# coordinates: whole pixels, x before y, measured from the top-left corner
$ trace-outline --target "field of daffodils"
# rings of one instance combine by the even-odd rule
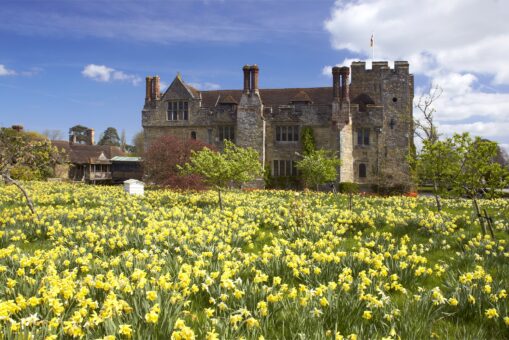
[[[335,339],[509,339],[509,200],[479,201],[493,218],[496,238],[483,237],[469,200],[444,200],[445,213],[436,214],[433,198],[392,197],[388,198],[354,196],[352,212],[348,208],[348,196],[323,193],[280,191],[229,192],[224,194],[224,211],[218,209],[216,192],[146,191],[144,197],[129,196],[119,187],[34,182],[24,184],[34,200],[38,215],[31,214],[16,186],[0,185],[0,339]]]

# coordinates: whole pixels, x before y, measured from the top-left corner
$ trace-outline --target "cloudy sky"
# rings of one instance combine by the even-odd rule
[[[118,0],[50,0],[46,1],[2,0],[0,15],[0,126],[7,126],[18,123],[31,130],[59,129],[66,134],[69,127],[79,123],[94,128],[99,133],[109,126],[125,130],[129,138],[141,129],[141,110],[144,99],[144,76],[160,74],[163,84],[168,84],[179,71],[185,80],[202,89],[239,88],[243,85],[241,67],[245,64],[257,63],[260,67],[260,87],[293,87],[330,86],[330,66],[348,64],[353,60],[371,60],[370,37],[375,36],[375,60],[409,60],[412,72],[416,75],[416,98],[433,83],[443,87],[443,93],[436,105],[436,117],[444,134],[465,131],[498,141],[509,149],[509,23],[504,16],[509,10],[508,0],[271,0],[179,0],[154,0],[140,1]]]

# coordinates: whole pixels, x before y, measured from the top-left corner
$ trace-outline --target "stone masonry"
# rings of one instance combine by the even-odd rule
[[[409,64],[405,61],[396,61],[392,70],[385,61],[376,61],[369,70],[363,62],[353,62],[351,67],[333,67],[332,72],[332,87],[308,88],[259,89],[259,66],[243,66],[243,89],[229,90],[199,91],[184,82],[179,74],[164,93],[160,93],[158,76],[146,78],[146,96],[142,114],[142,123],[147,147],[155,139],[164,135],[171,135],[184,139],[197,139],[222,149],[224,139],[230,139],[240,146],[256,148],[264,166],[270,169],[272,177],[296,177],[295,161],[299,160],[302,149],[301,132],[304,127],[311,127],[318,149],[334,150],[343,162],[338,172],[338,182],[357,182],[367,189],[377,186],[409,186],[411,182],[410,170],[407,158],[412,149],[413,141],[412,127],[413,75],[409,74]]]

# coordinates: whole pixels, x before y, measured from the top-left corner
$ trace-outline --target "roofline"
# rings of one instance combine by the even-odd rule
[[[258,89],[261,91],[266,90],[297,90],[316,89],[332,89],[332,86],[324,86],[322,87],[305,87],[285,88],[262,88]],[[220,89],[216,90],[203,90],[199,92],[205,93],[209,93],[227,91],[244,91],[241,89]]]

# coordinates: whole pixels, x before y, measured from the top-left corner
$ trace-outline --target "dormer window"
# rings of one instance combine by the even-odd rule
[[[187,101],[176,100],[174,101],[168,101],[167,114],[167,119],[168,121],[189,120],[189,116],[188,103]]]

